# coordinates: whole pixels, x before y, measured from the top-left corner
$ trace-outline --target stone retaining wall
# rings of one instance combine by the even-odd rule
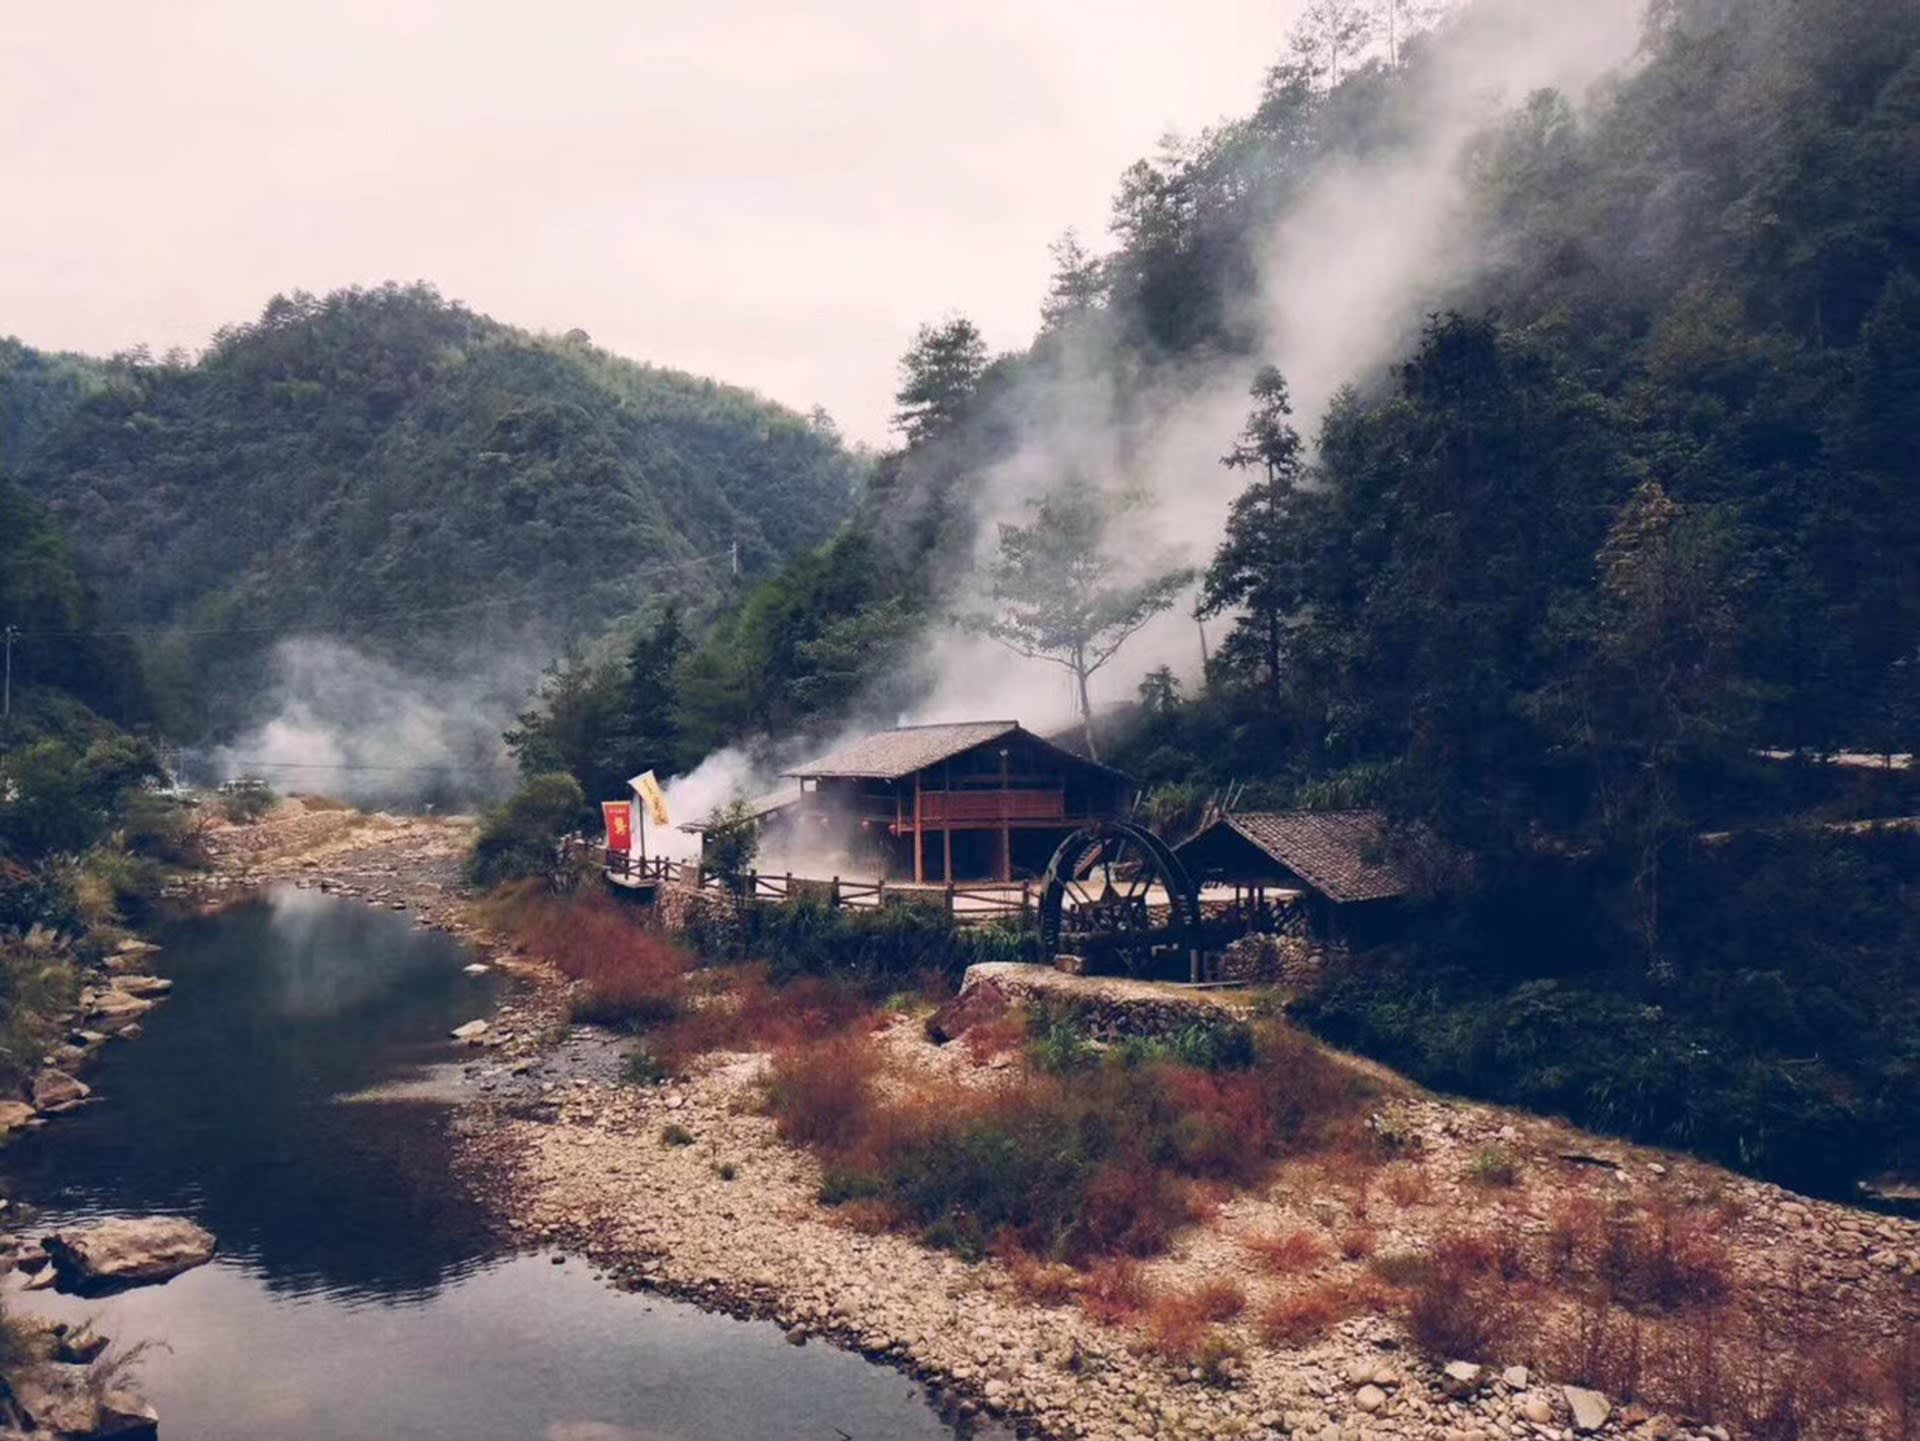
[[[993,962],[969,966],[962,983],[962,997],[969,989],[990,982],[1013,1003],[1033,1008],[1072,1007],[1076,1014],[1076,1027],[1089,1038],[1109,1043],[1132,1037],[1148,1039],[1167,1038],[1197,1024],[1220,1025],[1245,1020],[1251,1003],[1243,993],[1177,990],[1161,984],[1110,977],[1073,976],[1049,967],[1019,963]]]

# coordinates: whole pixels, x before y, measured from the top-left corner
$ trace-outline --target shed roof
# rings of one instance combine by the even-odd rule
[[[1332,811],[1239,812],[1223,816],[1178,849],[1192,846],[1218,827],[1227,827],[1336,903],[1386,899],[1405,895],[1410,887],[1404,872],[1384,853],[1385,823],[1381,814],[1372,810]]]

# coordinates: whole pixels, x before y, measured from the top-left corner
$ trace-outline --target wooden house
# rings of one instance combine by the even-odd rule
[[[1083,823],[1125,815],[1133,790],[1125,775],[1049,742],[1011,720],[900,727],[870,734],[785,773],[799,784],[799,793],[764,817],[768,849],[795,857],[794,870],[802,869],[808,856],[837,857],[844,873],[918,883],[1006,881],[1041,875],[1059,842]]]
[[[1204,892],[1209,885],[1298,894],[1314,933],[1324,938],[1361,947],[1388,938],[1396,928],[1402,904],[1410,889],[1405,873],[1388,852],[1383,817],[1375,811],[1235,812],[1218,817],[1174,850]]]

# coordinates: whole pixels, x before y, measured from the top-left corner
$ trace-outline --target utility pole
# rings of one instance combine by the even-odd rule
[[[11,661],[13,646],[19,635],[19,631],[16,625],[10,623],[4,628],[5,671],[3,708],[0,708],[0,718],[10,720],[11,712]]]

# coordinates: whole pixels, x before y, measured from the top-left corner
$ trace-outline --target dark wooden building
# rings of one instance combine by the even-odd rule
[[[1383,818],[1374,811],[1233,812],[1215,819],[1175,851],[1201,888],[1225,885],[1299,894],[1315,934],[1354,945],[1367,945],[1390,936],[1397,927],[1402,903],[1409,890],[1407,878],[1388,853]]]
[[[810,853],[844,857],[848,873],[917,882],[1008,881],[1042,874],[1061,839],[1086,822],[1125,815],[1133,787],[1123,774],[1059,747],[1010,720],[901,727],[870,734],[785,774],[799,783],[800,794],[767,814],[768,847],[804,857]]]

